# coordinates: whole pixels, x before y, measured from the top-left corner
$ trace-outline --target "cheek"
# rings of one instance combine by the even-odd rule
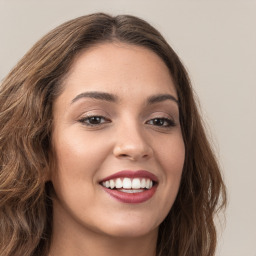
[[[88,192],[83,197],[95,192],[93,184],[97,183],[97,174],[101,164],[107,156],[109,149],[106,144],[91,135],[87,136],[79,131],[73,132],[68,131],[68,135],[63,129],[62,132],[56,133],[59,136],[55,136],[53,146],[56,158],[56,169],[52,171],[52,182],[56,192],[59,197],[66,198],[71,197],[76,198],[78,193]]]
[[[82,132],[69,132],[67,135],[64,133],[57,138],[56,137],[54,148],[56,155],[58,165],[59,169],[64,170],[68,172],[72,172],[72,175],[76,174],[78,177],[82,175],[89,175],[96,171],[98,167],[99,163],[101,163],[106,156],[109,150],[107,145],[100,140],[96,137],[91,135],[87,136]]]
[[[166,200],[166,210],[169,211],[177,195],[179,189],[181,177],[183,169],[185,157],[185,148],[182,136],[177,136],[169,139],[162,143],[162,146],[158,152],[158,156],[159,162],[163,171],[163,185],[164,183],[162,195]]]
[[[60,201],[62,206],[63,206],[71,212],[75,209],[85,208],[85,201],[89,204],[93,204],[93,196],[96,192],[94,184],[97,180],[96,176],[104,157],[106,156],[107,151],[105,144],[100,143],[97,139],[92,136],[85,136],[85,134],[78,131],[72,132],[69,130],[62,129],[62,131],[56,132],[57,136],[54,137],[53,147],[56,158],[56,169],[52,171],[52,181],[57,197]]]
[[[182,137],[179,133],[177,136],[170,137],[170,139],[163,142],[159,148],[158,154],[158,158],[160,159],[161,163],[166,175],[180,176],[182,172],[185,158],[185,147],[184,142]]]

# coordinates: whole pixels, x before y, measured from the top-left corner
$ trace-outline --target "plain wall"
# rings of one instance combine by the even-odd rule
[[[229,203],[226,214],[226,227],[220,229],[223,233],[219,235],[218,256],[256,256],[256,166],[255,162],[256,156],[256,37],[256,1],[239,0],[182,0],[176,1],[124,0],[82,0],[43,1],[33,0],[0,0],[0,82],[14,65],[37,40],[51,29],[69,19],[94,12],[102,11],[112,14],[133,14],[145,19],[161,31],[170,44],[176,51],[189,71],[195,90],[200,100],[202,112],[210,132],[224,174],[229,196]]]

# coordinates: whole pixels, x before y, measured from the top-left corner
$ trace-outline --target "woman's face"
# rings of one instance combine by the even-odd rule
[[[179,119],[179,111],[176,91],[170,74],[164,62],[153,52],[142,47],[120,43],[105,43],[91,48],[78,56],[73,65],[63,85],[63,92],[56,100],[53,107],[54,125],[52,141],[57,160],[57,170],[52,170],[51,178],[55,191],[53,203],[54,207],[54,220],[63,224],[68,230],[77,229],[87,232],[95,232],[102,235],[125,237],[133,237],[156,233],[158,227],[171,209],[178,191],[183,167],[185,152]]]

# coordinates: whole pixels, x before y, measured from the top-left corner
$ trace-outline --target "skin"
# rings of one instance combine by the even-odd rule
[[[50,252],[51,256],[68,255],[80,256],[85,255],[112,256],[118,255],[151,256],[155,255],[158,227],[170,210],[175,200],[179,187],[184,162],[185,152],[183,139],[179,122],[179,111],[177,102],[171,98],[148,104],[148,98],[160,94],[167,94],[177,99],[177,94],[170,74],[164,62],[153,52],[143,47],[118,43],[105,43],[93,47],[85,51],[78,56],[64,82],[62,94],[56,99],[53,107],[54,125],[52,142],[56,156],[57,168],[51,171],[50,179],[54,185],[53,206],[54,210],[53,223],[53,237]],[[158,185],[154,196],[145,202],[136,204],[124,203],[115,199],[105,192],[99,182],[106,177],[122,170],[147,170],[158,177]],[[96,99],[81,96],[81,93],[96,92],[113,94],[117,101],[109,101],[105,99]],[[101,116],[94,125],[90,125],[94,119],[87,116]]]

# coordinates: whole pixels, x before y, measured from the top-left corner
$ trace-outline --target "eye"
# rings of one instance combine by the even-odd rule
[[[147,124],[160,127],[166,127],[164,128],[170,127],[174,127],[175,125],[174,121],[170,119],[166,118],[153,118],[146,122]]]
[[[110,121],[110,120],[102,116],[89,116],[82,118],[78,121],[87,126],[98,126],[105,123],[109,123]]]

